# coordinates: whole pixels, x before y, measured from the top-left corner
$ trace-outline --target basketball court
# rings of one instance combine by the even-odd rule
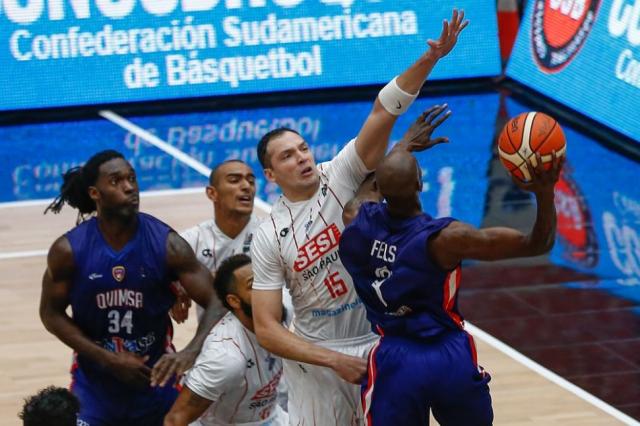
[[[41,214],[59,192],[63,174],[103,149],[118,149],[135,168],[142,195],[140,208],[181,231],[211,217],[213,208],[203,193],[211,168],[228,159],[242,159],[256,171],[256,208],[264,215],[281,192],[263,177],[255,148],[262,134],[279,126],[295,129],[309,144],[318,163],[332,159],[360,129],[380,88],[414,61],[429,39],[441,32],[442,19],[451,16],[451,2],[414,0],[292,0],[70,1],[0,0],[0,64],[0,247],[0,426],[21,424],[17,416],[24,398],[49,385],[68,386],[72,351],[44,329],[37,312],[48,245],[76,224],[75,210],[65,207],[60,215]],[[424,210],[437,217],[452,216],[476,226],[508,226],[527,232],[536,216],[535,201],[512,182],[496,152],[500,132],[511,118],[532,111],[545,112],[559,121],[567,141],[567,161],[556,188],[557,236],[552,252],[536,258],[496,263],[464,263],[458,305],[478,346],[478,361],[493,375],[490,384],[496,425],[640,425],[640,135],[637,122],[638,98],[637,24],[632,2],[527,0],[524,15],[519,16],[515,0],[458,0],[471,22],[451,54],[435,67],[420,96],[407,113],[399,118],[390,139],[396,143],[422,110],[446,103],[454,114],[435,132],[451,141],[416,155],[422,170]],[[194,309],[188,323],[175,326],[175,345],[179,350],[195,332]]]
[[[605,175],[620,199],[640,199],[640,190],[632,181],[638,170],[637,162],[605,149],[590,137],[563,125],[572,150],[563,193],[566,210],[559,209],[559,238],[552,255],[523,262],[465,265],[459,302],[479,346],[479,362],[492,373],[491,389],[497,425],[606,424],[637,424],[640,376],[639,341],[640,319],[638,287],[629,284],[629,277],[610,268],[602,272],[585,273],[570,264],[585,265],[589,258],[610,256],[606,239],[575,235],[576,229],[589,229],[595,224],[577,228],[575,221],[599,216],[599,194]],[[203,188],[210,167],[227,158],[242,158],[259,171],[254,148],[259,127],[278,121],[297,127],[312,142],[318,162],[332,157],[348,138],[342,137],[367,113],[368,103],[359,101],[256,109],[129,117],[106,111],[90,120],[28,124],[0,128],[4,148],[0,154],[8,168],[3,172],[0,214],[3,237],[0,247],[2,322],[2,424],[15,425],[22,398],[49,384],[68,386],[71,351],[44,330],[37,313],[41,279],[49,243],[75,224],[74,210],[66,208],[61,215],[41,215],[48,201],[58,190],[61,171],[101,149],[112,148],[123,151],[137,170],[143,193],[141,208],[180,230],[210,217],[211,209]],[[525,230],[533,222],[534,207],[529,196],[514,188],[495,153],[495,135],[507,118],[527,109],[523,104],[491,92],[419,99],[415,106],[416,113],[430,105],[447,101],[454,113],[439,133],[450,136],[452,142],[419,155],[425,189],[422,199],[425,209],[440,215],[452,214],[477,226],[501,224]],[[277,195],[258,172],[259,209],[263,212]],[[176,347],[180,347],[193,334],[195,323],[176,326]],[[402,117],[393,136],[397,140],[413,117]],[[591,167],[586,158],[600,161],[601,167]],[[598,176],[583,177],[584,169]],[[574,158],[586,164],[572,166]],[[623,215],[618,226],[623,227],[627,218]],[[344,125],[338,127],[335,111]]]

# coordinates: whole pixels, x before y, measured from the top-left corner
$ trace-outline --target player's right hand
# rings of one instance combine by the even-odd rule
[[[367,360],[362,358],[336,353],[336,357],[332,364],[332,369],[344,380],[353,384],[361,384],[367,372]]]
[[[526,182],[522,182],[518,178],[512,177],[517,186],[526,191],[531,192],[537,195],[547,193],[552,194],[556,183],[559,179],[562,167],[564,163],[565,156],[559,157],[554,150],[552,153],[552,163],[549,169],[545,170],[540,153],[535,152],[535,162],[530,158],[526,160],[526,165],[532,180]]]
[[[442,105],[435,105],[425,110],[409,128],[403,137],[402,141],[397,144],[396,147],[405,149],[410,152],[421,152],[441,143],[446,143],[449,139],[445,137],[432,138],[433,131],[448,118],[451,114],[447,104]]]
[[[149,360],[149,356],[143,357],[131,352],[119,352],[113,353],[108,364],[108,368],[117,379],[137,388],[144,388],[149,386],[151,373],[151,368],[144,363]]]

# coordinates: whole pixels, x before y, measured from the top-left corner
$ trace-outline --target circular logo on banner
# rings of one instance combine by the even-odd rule
[[[544,72],[553,73],[561,71],[576,55],[584,43],[594,24],[596,16],[601,0],[535,0],[532,22],[532,33],[533,55],[538,65]]]

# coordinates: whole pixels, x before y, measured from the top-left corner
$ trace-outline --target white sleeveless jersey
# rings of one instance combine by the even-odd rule
[[[234,425],[258,425],[283,426],[288,423],[288,417],[279,407],[277,401],[277,387],[283,372],[282,360],[259,346],[255,334],[246,328],[230,311],[211,330],[194,365],[187,375],[184,384],[194,393],[212,402],[206,412],[192,425],[209,426]]]
[[[362,302],[356,293],[351,279],[338,257],[338,243],[344,226],[342,220],[343,207],[355,194],[359,186],[369,172],[358,155],[353,140],[332,160],[318,165],[320,185],[316,194],[309,201],[291,202],[283,196],[274,204],[270,216],[263,221],[255,235],[251,251],[253,259],[254,279],[253,290],[275,290],[285,286],[289,289],[293,303],[294,313],[293,325],[295,333],[312,341],[347,339],[371,333]]]

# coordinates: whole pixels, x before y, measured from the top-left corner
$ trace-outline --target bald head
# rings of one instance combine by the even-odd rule
[[[380,192],[389,204],[412,202],[416,199],[417,193],[420,189],[420,183],[419,168],[415,157],[408,152],[403,150],[394,150],[382,160],[376,171],[376,181]]]

